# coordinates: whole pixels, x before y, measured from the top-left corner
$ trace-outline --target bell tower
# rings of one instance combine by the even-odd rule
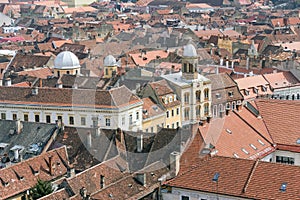
[[[183,79],[190,80],[197,79],[198,77],[197,67],[198,63],[198,56],[195,47],[191,44],[189,44],[185,46],[183,51],[182,66],[182,75]]]

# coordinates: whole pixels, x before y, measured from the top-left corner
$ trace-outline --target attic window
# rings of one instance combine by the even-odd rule
[[[244,92],[244,93],[247,97],[249,94],[249,90],[245,89]]]
[[[229,91],[228,94],[229,97],[233,97],[233,91]]]
[[[265,92],[267,91],[267,87],[266,86],[262,86],[262,91]]]
[[[257,150],[257,147],[255,145],[251,144],[250,144],[250,148],[251,147],[255,150]]]
[[[258,138],[258,142],[263,146],[266,145],[259,139]]]
[[[241,150],[246,154],[248,155],[249,153],[246,149],[242,148]]]
[[[172,102],[173,100],[172,96],[170,97],[169,98],[169,102]]]
[[[258,94],[258,89],[255,87],[254,86],[253,91],[255,94]]]
[[[285,192],[287,187],[287,183],[285,182],[281,184],[280,191]]]
[[[220,93],[216,93],[216,98],[219,99],[221,98],[221,94]]]

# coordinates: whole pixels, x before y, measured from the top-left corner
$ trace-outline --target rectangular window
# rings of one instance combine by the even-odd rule
[[[181,200],[188,200],[191,199],[187,196],[181,196]]]
[[[139,118],[139,112],[136,112],[136,120],[140,119]]]
[[[172,118],[174,115],[174,110],[172,108]]]
[[[155,132],[154,131],[154,128],[152,126],[151,128],[151,133]]]
[[[86,124],[86,118],[85,117],[81,117],[81,125],[85,126]]]
[[[129,116],[129,123],[131,126],[133,122],[132,115],[131,113]]]
[[[13,118],[13,120],[17,120],[17,114],[14,113],[12,116]]]
[[[278,163],[282,163],[292,165],[294,165],[294,158],[290,157],[278,156],[276,156],[276,162]]]
[[[1,113],[1,119],[6,120],[6,113]]]
[[[189,108],[185,108],[184,112],[184,116],[185,120],[189,120]]]
[[[74,117],[73,116],[69,116],[69,123],[70,125],[74,125]]]
[[[57,119],[62,122],[62,116],[59,115],[58,117],[57,115]]]
[[[176,122],[176,126],[179,127],[179,122]]]
[[[29,121],[29,117],[28,114],[24,114],[24,121]]]
[[[46,123],[51,123],[51,116],[50,115],[46,115]]]
[[[175,127],[174,123],[172,123],[172,129],[176,128]]]
[[[166,112],[167,118],[169,118],[169,111]]]
[[[40,117],[37,113],[35,116],[35,122],[40,122]]]
[[[110,118],[106,118],[105,123],[106,121],[106,126],[110,126],[111,125],[110,120]]]
[[[179,108],[176,109],[176,114],[179,115]]]

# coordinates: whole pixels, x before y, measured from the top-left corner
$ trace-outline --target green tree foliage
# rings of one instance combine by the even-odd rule
[[[32,199],[37,199],[49,194],[53,192],[53,190],[51,182],[45,181],[39,179],[37,183],[30,191],[31,200]]]

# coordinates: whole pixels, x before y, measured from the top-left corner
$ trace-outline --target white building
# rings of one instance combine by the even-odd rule
[[[211,117],[211,109],[210,111],[211,103],[211,81],[197,72],[198,56],[195,47],[191,43],[184,47],[182,62],[182,72],[165,75],[161,76],[168,81],[172,87],[174,87],[177,94],[181,101],[182,125],[183,126],[202,120],[206,119],[206,117]]]
[[[0,92],[0,107],[1,119],[29,121],[37,122],[54,123],[60,119],[65,125],[78,127],[82,127],[119,128],[126,130],[138,131],[142,129],[142,110],[143,102],[126,87],[123,86],[109,90],[67,88],[50,88],[6,87],[1,87]],[[77,74],[81,71],[78,59],[72,52],[61,52],[56,58],[54,62],[54,72],[57,77],[63,74]]]

